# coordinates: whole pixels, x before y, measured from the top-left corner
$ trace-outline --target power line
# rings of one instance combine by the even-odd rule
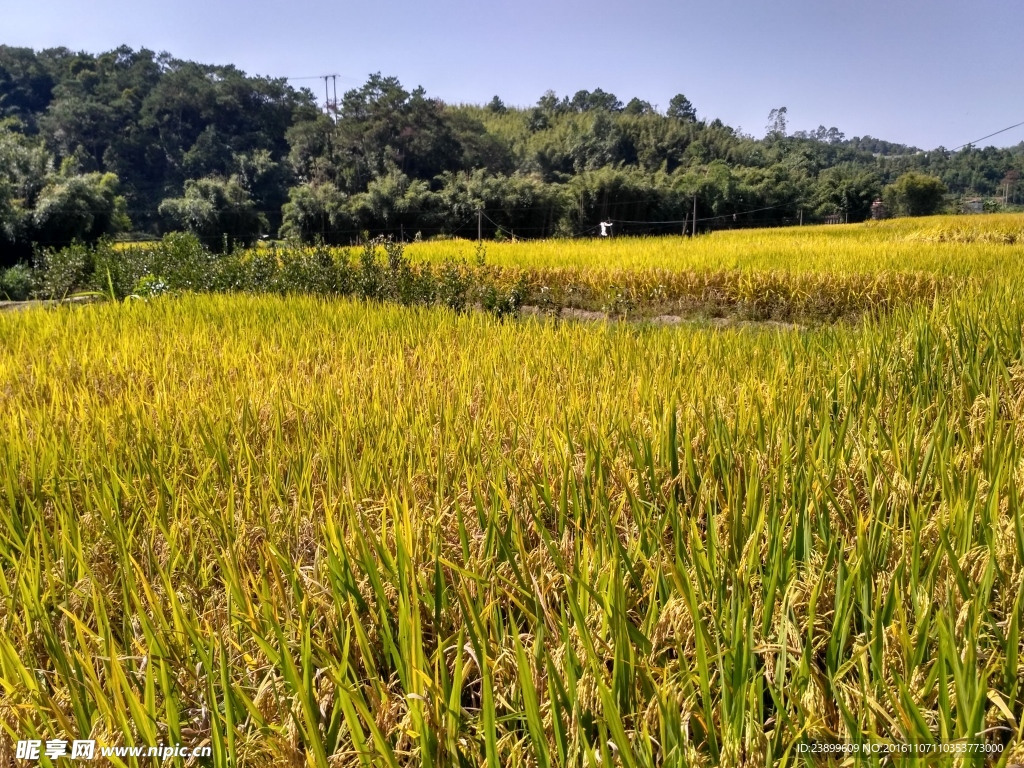
[[[289,81],[310,80],[318,80],[327,77],[335,77],[342,80],[344,82],[356,83],[361,82],[356,79],[335,73],[331,73],[326,75],[306,76],[284,76],[281,78]]]
[[[785,205],[776,205],[767,207],[742,211],[738,211],[731,213],[695,219],[696,222],[703,222],[720,219],[725,219],[732,217],[788,207]],[[686,223],[690,219],[676,220],[652,221],[630,220],[622,220],[613,218],[611,221],[621,224],[667,225]]]
[[[511,237],[515,237],[513,233],[495,222],[485,213],[482,212],[482,208],[478,210],[480,215],[494,226],[496,227],[498,231],[504,232]]]
[[[1008,131],[1018,127],[1024,126],[1024,121],[987,135],[973,141],[961,145],[948,151],[954,152],[965,147],[973,145],[992,137]]]
[[[358,238],[368,231],[371,235],[384,234],[398,234],[405,231],[401,225],[393,226],[362,227],[341,229],[335,228],[321,229],[314,233],[321,236],[332,235],[352,235]],[[434,233],[448,237],[453,237],[475,221],[475,217],[466,220],[453,230],[444,225],[412,227],[422,233]],[[525,240],[551,239],[554,235],[550,226],[517,227],[521,233],[542,233],[541,238],[527,235]],[[114,242],[130,246],[139,246],[154,245],[160,242],[160,238],[147,239],[141,240],[114,240]],[[53,239],[55,240],[34,240],[32,244],[40,246],[67,246],[77,241],[73,239],[69,240]],[[599,225],[585,227],[571,235],[567,239],[585,239],[593,236]],[[495,222],[483,213],[484,218],[499,231],[513,238],[519,237],[514,232]],[[733,213],[720,216],[698,219],[704,221],[731,217]],[[655,228],[658,222],[640,222],[651,226],[648,230]],[[356,241],[351,245],[359,245]],[[773,206],[777,208],[784,206]]]

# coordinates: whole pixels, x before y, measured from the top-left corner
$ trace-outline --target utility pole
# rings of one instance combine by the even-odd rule
[[[478,220],[478,242],[482,242],[482,208],[477,208]]]
[[[337,101],[336,81],[337,75],[327,75],[323,76],[325,83],[325,112],[332,117],[333,122],[337,123],[338,102]],[[334,92],[334,96],[332,100],[328,83],[328,77],[332,82]]]
[[[802,207],[799,211],[799,223],[801,227],[803,224],[803,212]]]
[[[697,195],[695,192],[693,200],[693,223],[692,225],[691,236],[696,236],[697,210]]]

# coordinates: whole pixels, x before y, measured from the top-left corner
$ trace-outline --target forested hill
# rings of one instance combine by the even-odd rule
[[[532,237],[583,235],[607,218],[625,233],[681,231],[697,209],[698,229],[772,224],[839,214],[854,222],[868,215],[872,201],[885,192],[894,211],[917,212],[969,195],[1022,197],[1015,184],[1024,168],[1024,147],[925,151],[868,137],[846,138],[837,128],[791,131],[784,108],[772,111],[764,138],[748,136],[700,112],[681,94],[662,113],[636,98],[626,103],[599,89],[561,98],[548,91],[532,108],[507,108],[497,96],[486,106],[446,105],[421,89],[407,90],[395,79],[375,75],[341,99],[336,117],[326,115],[311,91],[293,89],[284,79],[250,76],[233,67],[205,65],[125,47],[97,55],[54,49],[42,51],[0,46],[0,251],[5,262],[30,253],[31,244],[54,245],[119,233],[152,234],[187,228],[213,244],[287,235],[347,243],[366,231],[411,237],[476,233],[478,207],[483,209],[485,235]],[[939,181],[906,175],[909,171],[936,177]]]

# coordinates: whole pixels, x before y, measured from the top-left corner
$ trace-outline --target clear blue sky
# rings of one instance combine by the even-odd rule
[[[760,137],[772,107],[788,106],[790,131],[835,125],[849,137],[865,134],[927,148],[955,146],[1024,120],[1024,83],[1019,64],[1020,36],[1024,28],[1024,0],[864,0],[855,3],[830,0],[757,0],[691,1],[527,0],[492,4],[462,0],[375,0],[364,2],[229,0],[0,0],[0,43],[38,48],[61,46],[98,53],[125,43],[202,62],[233,63],[250,73],[294,77],[338,72],[339,94],[375,71],[397,76],[407,86],[422,84],[430,94],[451,102],[484,102],[497,93],[507,104],[530,105],[549,87],[560,95],[600,87],[626,101],[636,95],[664,109],[673,93],[685,92],[702,117],[717,118]],[[983,143],[1005,146],[1024,141],[1024,126]],[[322,81],[296,81],[322,95]]]

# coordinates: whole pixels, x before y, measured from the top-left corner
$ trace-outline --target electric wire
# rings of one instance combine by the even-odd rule
[[[971,146],[994,136],[1001,134],[1018,127],[1024,126],[1024,121],[987,135],[973,141],[961,145],[948,151],[954,152],[966,147]]]

